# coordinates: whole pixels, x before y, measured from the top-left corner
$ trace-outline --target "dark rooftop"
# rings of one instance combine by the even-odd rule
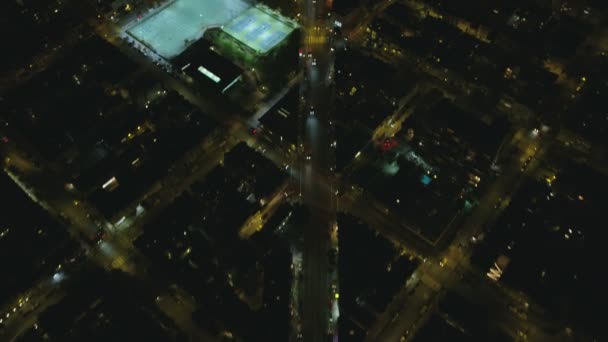
[[[236,82],[243,72],[241,69],[225,57],[220,55],[214,51],[210,43],[203,39],[200,39],[179,55],[171,60],[174,66],[204,86],[223,93],[225,91]]]

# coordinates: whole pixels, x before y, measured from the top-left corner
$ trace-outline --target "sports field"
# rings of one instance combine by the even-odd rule
[[[296,28],[297,24],[287,19],[282,17],[278,14],[264,8],[256,7],[251,7],[235,18],[230,23],[223,27],[224,31],[236,39],[249,47],[259,54],[263,54],[267,52],[283,40]]]
[[[242,0],[176,0],[161,9],[146,17],[126,31],[137,40],[152,49],[158,54],[166,59],[170,59],[183,51],[192,43],[200,38],[207,27],[221,26],[229,22],[247,9],[249,5]]]

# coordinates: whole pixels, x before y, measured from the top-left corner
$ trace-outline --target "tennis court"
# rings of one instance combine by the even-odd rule
[[[230,23],[223,27],[224,31],[239,41],[243,43],[255,51],[259,54],[264,54],[285,39],[297,26],[297,24],[282,16],[263,7],[252,7],[245,11],[237,17],[233,19]]]

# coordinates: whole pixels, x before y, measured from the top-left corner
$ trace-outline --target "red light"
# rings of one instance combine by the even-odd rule
[[[255,129],[252,129],[252,134],[255,135],[257,134],[257,129],[253,128]]]
[[[3,136],[1,140],[2,140],[3,143],[8,143],[9,141],[8,137],[4,136]]]
[[[398,146],[398,141],[394,139],[390,138],[392,139],[385,139],[380,145],[380,149],[381,147],[382,151],[386,152]]]

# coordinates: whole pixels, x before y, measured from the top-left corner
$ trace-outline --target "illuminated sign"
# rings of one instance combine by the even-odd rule
[[[102,188],[107,191],[111,191],[115,189],[119,185],[117,179],[114,177],[113,177],[101,186],[103,187]]]
[[[200,66],[196,69],[200,72],[212,80],[216,83],[219,83],[220,81],[220,77],[219,77],[208,70],[202,66]]]

